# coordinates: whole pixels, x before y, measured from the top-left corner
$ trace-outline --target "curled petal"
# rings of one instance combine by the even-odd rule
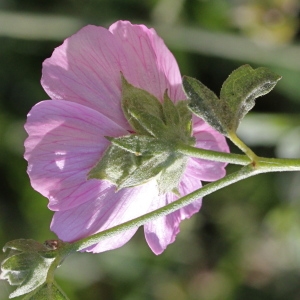
[[[149,246],[154,253],[158,255],[162,253],[166,248],[169,244],[174,242],[176,237],[180,230],[179,226],[181,221],[192,216],[192,215],[200,210],[202,202],[201,198],[192,203],[183,208],[182,208],[175,212],[163,217],[161,217],[144,225],[144,230],[146,239]],[[186,195],[197,189],[201,187],[201,182],[195,178],[185,175],[183,175],[181,182],[179,186],[179,191],[182,196]],[[178,199],[178,196],[171,193],[166,193],[168,194],[160,196],[159,201],[152,203],[151,210],[152,211],[168,204]]]
[[[127,68],[122,69],[127,80],[132,84],[149,92],[159,99],[163,101],[163,96],[167,88],[170,96],[169,97],[174,101],[187,99],[182,88],[182,78],[176,61],[173,55],[166,46],[161,38],[157,34],[154,29],[149,29],[143,25],[133,25],[127,21],[119,21],[111,25],[109,29],[122,45],[125,55],[127,64]]]
[[[158,218],[144,225],[144,231],[146,240],[149,246],[153,252],[157,255],[162,253],[169,244],[174,242],[176,236],[179,231],[179,224],[180,220],[178,212],[174,212],[166,216]],[[164,194],[159,197],[159,201],[153,202],[151,206],[151,211],[152,211],[168,204],[176,200],[175,195],[171,193]]]
[[[110,120],[96,111],[84,106],[74,103],[66,101],[54,101],[50,100],[38,103],[29,113],[25,128],[29,136],[25,142],[25,158],[28,162],[28,173],[30,177],[32,186],[43,195],[49,198],[49,208],[53,210],[65,210],[76,206],[84,202],[95,199],[104,191],[112,186],[107,181],[92,180],[87,180],[87,174],[91,168],[95,165],[110,143],[104,138],[105,135],[118,136],[126,134],[126,131]]]

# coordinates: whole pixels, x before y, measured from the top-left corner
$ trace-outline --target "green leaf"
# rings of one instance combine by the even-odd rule
[[[173,126],[178,126],[180,123],[180,117],[179,112],[175,105],[168,96],[167,91],[164,95],[164,101],[162,105],[165,122],[165,123],[168,127]]]
[[[149,135],[156,136],[160,131],[159,125],[163,125],[163,115],[162,106],[158,99],[157,99],[151,94],[144,90],[138,88],[128,83],[124,76],[122,74],[122,107],[125,117],[136,132],[143,135]],[[156,125],[158,132],[153,127],[152,131],[151,128]],[[159,124],[155,125],[157,121]]]
[[[137,168],[141,161],[141,157],[134,154],[112,144],[106,151],[103,156],[97,164],[92,168],[88,174],[88,179],[98,179],[107,180],[111,182],[117,186],[117,187]]]
[[[158,182],[158,186],[160,194],[176,189],[186,165],[186,160],[181,154],[177,154],[173,144],[165,140],[158,139],[153,137],[137,135],[129,135],[124,137],[116,138],[106,137],[113,143],[105,153],[103,157],[89,173],[88,178],[101,179],[108,180],[117,186],[117,190],[124,188],[136,186],[155,178]]]
[[[132,172],[121,182],[120,181],[119,189],[136,186],[147,182],[151,179],[155,178],[163,169],[170,165],[174,161],[170,160],[170,155],[167,153],[160,153],[162,154],[157,154],[148,159],[143,159],[140,165]]]
[[[117,190],[140,185],[147,182],[152,179],[157,180],[160,194],[166,193],[176,189],[180,180],[182,173],[184,172],[187,160],[184,156],[175,152],[172,144],[168,144],[155,138],[145,136],[131,135],[118,138],[109,138],[112,142],[112,144],[105,153],[103,157],[89,173],[88,178],[101,179],[108,180],[117,186]]]
[[[218,97],[208,88],[198,80],[190,77],[184,76],[183,79],[183,86],[186,94],[190,101],[188,105],[189,108],[193,113],[201,118],[218,131],[226,136],[226,131],[223,127],[222,120],[222,116],[224,112],[222,108],[223,105]]]
[[[154,155],[141,155],[137,156],[135,150],[129,152],[116,145],[111,145],[106,152],[104,156],[90,172],[87,178],[102,179],[108,180],[117,186],[118,191],[123,188],[136,186],[144,183],[156,177],[165,167],[169,166],[173,162],[169,158],[169,152],[163,151]],[[131,136],[127,138],[113,139],[113,141],[131,140]]]
[[[44,245],[32,240],[19,239],[19,240],[11,241],[4,246],[4,251],[11,250],[6,259],[1,263],[2,278],[7,280],[12,285],[20,285],[10,296],[10,298],[16,297],[30,292],[34,290],[45,282],[47,277],[48,271],[50,267],[56,258],[55,251],[51,251]]]
[[[148,136],[145,136],[133,134],[131,135],[125,136],[117,138],[107,137],[106,138],[113,143],[112,144],[117,146],[124,150],[132,153],[138,156],[151,156],[155,154],[159,154],[170,150],[170,144],[163,140]]]
[[[164,118],[166,126],[166,128],[163,136],[170,140],[176,141],[180,140],[187,144],[194,145],[194,138],[191,137],[192,129],[192,116],[191,112],[188,107],[188,101],[184,100],[182,101],[178,101],[175,105],[168,96],[166,92],[164,96],[164,101],[162,105],[163,107]]]
[[[14,240],[6,243],[3,249],[4,252],[9,249],[13,250],[24,251],[22,252],[35,251],[47,251],[49,250],[45,245],[38,242],[34,240],[30,239],[17,239],[19,240]]]
[[[232,133],[236,131],[239,124],[244,117],[253,107],[255,103],[255,99],[266,94],[272,90],[281,77],[266,68],[258,68],[254,70],[249,65],[245,65],[232,72],[232,73],[224,83],[221,90],[220,99],[210,90],[200,82],[195,79],[187,77],[183,77],[183,84],[185,92],[190,100],[189,107],[192,112],[203,119],[214,128],[224,135],[229,137]]]
[[[178,101],[176,104],[176,108],[180,117],[180,122],[176,129],[176,130],[180,129],[180,134],[181,140],[186,142],[186,143],[190,145],[194,145],[195,144],[195,140],[191,137],[192,131],[192,114],[189,108],[188,109],[188,104],[189,102],[185,100],[181,100],[183,101]]]
[[[220,98],[222,102],[227,104],[226,106],[233,117],[232,121],[227,120],[228,126],[228,131],[235,132],[240,122],[248,112],[252,109],[255,104],[255,99],[268,93],[273,89],[281,77],[267,68],[262,67],[255,69],[248,65],[243,65],[232,72],[223,84],[220,94]]]
[[[22,300],[67,300],[69,299],[57,284],[58,283],[54,282],[52,283],[45,283],[35,290],[24,297]]]
[[[137,108],[132,108],[128,109],[128,111],[131,115],[133,119],[131,119],[132,121],[135,119],[142,127],[144,131],[145,129],[148,135],[149,134],[154,137],[158,137],[160,138],[164,137],[164,133],[166,132],[166,127],[162,119],[150,114],[147,112],[143,112],[141,111]]]
[[[177,196],[181,196],[180,195],[178,191],[178,184],[185,169],[188,160],[187,156],[178,155],[174,155],[169,158],[172,162],[169,166],[164,168],[160,174],[160,178],[157,180],[159,191],[160,194],[164,194],[171,191],[177,195]]]

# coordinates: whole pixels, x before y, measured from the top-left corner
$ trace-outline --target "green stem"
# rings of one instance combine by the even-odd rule
[[[251,161],[256,162],[258,159],[257,155],[237,136],[235,132],[230,132],[229,131],[228,136],[232,142],[244,152],[251,160]]]
[[[260,173],[273,172],[294,171],[300,171],[300,159],[279,158],[273,158],[257,157],[256,166],[256,168],[260,170]]]
[[[181,153],[188,156],[193,157],[210,160],[221,162],[242,165],[246,165],[250,163],[252,161],[247,156],[239,154],[228,153],[224,152],[220,152],[209,150],[202,149],[184,144],[179,142],[176,146],[176,150]]]

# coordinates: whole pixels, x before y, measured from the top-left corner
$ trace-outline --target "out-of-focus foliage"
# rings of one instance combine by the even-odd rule
[[[119,19],[128,19],[133,22],[144,23],[154,26],[163,37],[178,61],[182,74],[198,78],[214,92],[219,91],[222,83],[231,72],[241,64],[250,63],[253,67],[266,66],[283,77],[276,88],[268,95],[258,100],[252,113],[243,120],[239,132],[242,139],[251,146],[258,155],[267,156],[300,157],[300,81],[299,0],[234,0],[150,0],[146,1],[134,0],[0,0],[0,7],[0,226],[0,244],[19,238],[30,238],[41,241],[55,237],[49,230],[52,213],[47,208],[47,201],[31,188],[26,172],[26,164],[22,157],[25,134],[23,126],[27,113],[36,102],[49,98],[39,84],[42,63],[64,39],[86,24],[106,26]],[[300,298],[300,173],[283,174],[263,174],[238,183],[209,196],[204,199],[203,207],[198,215],[184,222],[177,240],[161,256],[156,256],[148,249],[141,230],[125,247],[101,254],[77,254],[68,258],[57,273],[57,281],[71,299],[173,300],[196,299],[206,300],[229,299],[283,300]],[[0,299],[6,299],[13,289],[5,281],[0,281]],[[228,173],[237,167],[229,166]],[[232,151],[237,151],[232,145]]]

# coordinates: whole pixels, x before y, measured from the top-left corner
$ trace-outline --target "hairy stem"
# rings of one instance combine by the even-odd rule
[[[235,132],[229,132],[229,134],[228,136],[232,142],[244,152],[253,162],[257,162],[258,158],[256,154],[237,136]]]
[[[183,154],[188,156],[193,157],[210,160],[220,162],[230,163],[234,164],[243,165],[247,165],[252,161],[247,156],[239,154],[228,153],[202,149],[184,144],[182,143],[178,143],[177,146],[177,152],[179,152]]]

